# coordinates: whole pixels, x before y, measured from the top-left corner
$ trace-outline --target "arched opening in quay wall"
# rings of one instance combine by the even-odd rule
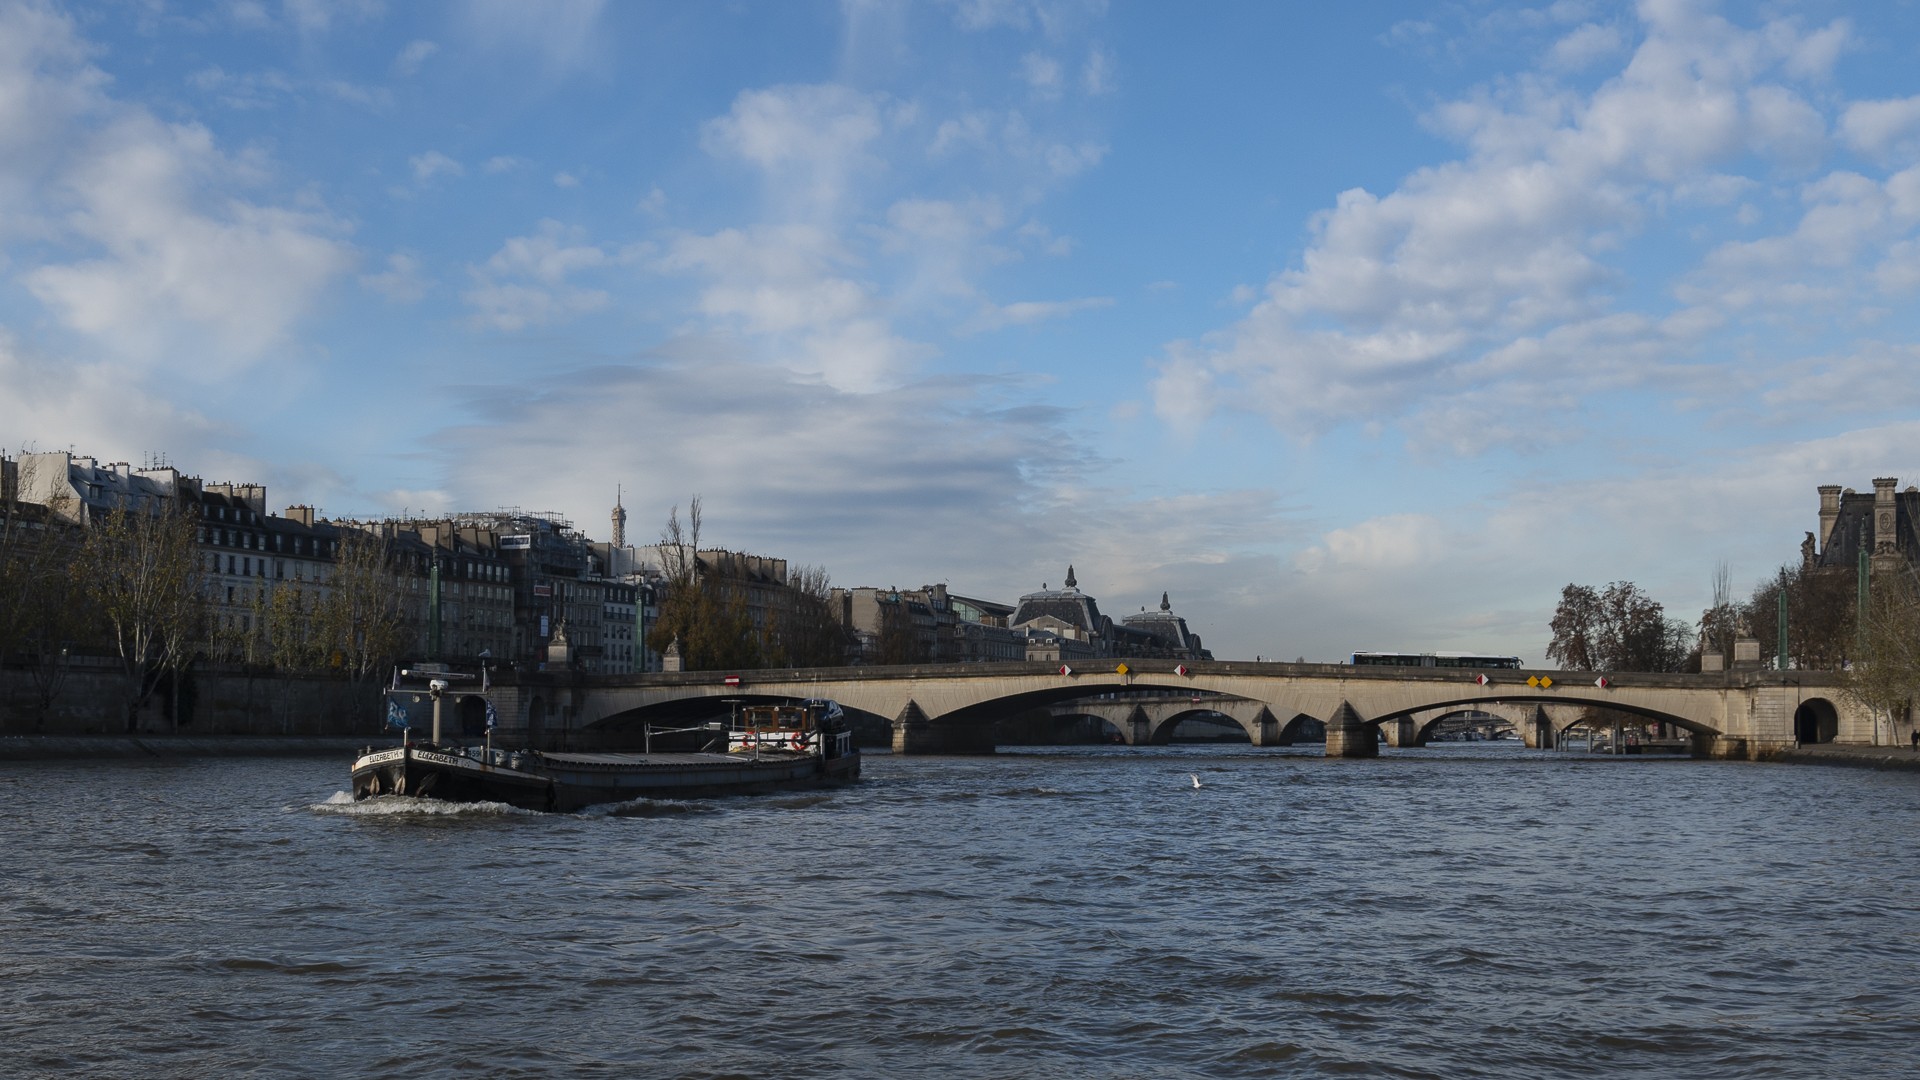
[[[1830,743],[1836,738],[1838,730],[1838,711],[1830,701],[1815,698],[1801,703],[1796,710],[1794,717],[1794,732],[1796,740],[1804,745]]]

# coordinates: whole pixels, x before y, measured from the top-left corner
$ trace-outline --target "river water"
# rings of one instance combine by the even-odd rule
[[[952,759],[869,756],[862,784],[828,794],[640,804],[575,816],[385,800],[346,802],[346,760],[309,759],[0,764],[0,1074],[31,1076],[924,1076],[1869,1077],[1914,1075],[1920,1054],[1920,774],[1741,763],[1607,759],[1467,743],[1354,762],[1244,747],[1096,748]]]

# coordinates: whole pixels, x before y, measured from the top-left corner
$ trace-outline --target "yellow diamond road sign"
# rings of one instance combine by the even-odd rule
[[[1116,667],[1116,673],[1122,676],[1128,674],[1130,669],[1123,662]]]
[[[1540,682],[1541,688],[1550,688],[1553,684],[1553,680],[1549,677],[1542,676]]]
[[[1537,676],[1530,676],[1527,682],[1530,687],[1541,688],[1550,688],[1553,684],[1551,677]]]

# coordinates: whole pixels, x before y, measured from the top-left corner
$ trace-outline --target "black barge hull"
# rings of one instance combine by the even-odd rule
[[[431,747],[405,746],[362,754],[353,768],[353,796],[357,800],[380,795],[402,795],[456,802],[498,802],[532,810],[570,812],[587,806],[646,798],[696,798],[829,787],[854,782],[860,774],[859,752],[831,758],[808,753],[768,752],[757,755],[708,753],[653,754],[497,752],[476,756]]]

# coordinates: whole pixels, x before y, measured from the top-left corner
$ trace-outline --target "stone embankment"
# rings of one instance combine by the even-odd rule
[[[195,736],[157,735],[115,736],[0,736],[0,761],[65,760],[109,758],[124,759],[229,756],[347,756],[377,740],[367,737],[277,736]]]
[[[1800,764],[1810,764],[1862,768],[1909,770],[1920,771],[1920,753],[1903,746],[1883,746],[1823,744],[1813,744],[1781,751],[1769,760]]]

